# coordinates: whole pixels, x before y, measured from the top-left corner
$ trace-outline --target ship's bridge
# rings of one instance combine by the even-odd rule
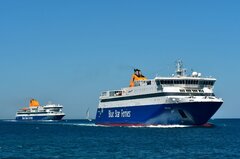
[[[188,87],[193,88],[203,88],[205,87],[212,88],[215,83],[216,79],[212,78],[202,78],[186,77],[178,78],[174,77],[172,78],[156,77],[155,80],[157,85],[162,85],[164,87],[175,87],[173,86],[188,88]]]

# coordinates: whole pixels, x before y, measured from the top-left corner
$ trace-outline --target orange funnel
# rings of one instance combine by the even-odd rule
[[[39,102],[37,100],[33,99],[31,99],[30,102],[29,106],[32,107],[38,107],[39,106]]]

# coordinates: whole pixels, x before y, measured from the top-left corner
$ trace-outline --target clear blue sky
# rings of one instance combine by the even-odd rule
[[[28,105],[29,99],[34,98],[38,99],[42,105],[50,101],[64,105],[64,110],[67,115],[66,118],[85,118],[86,109],[90,108],[91,116],[94,117],[98,102],[98,98],[101,91],[111,89],[116,89],[128,86],[133,67],[140,68],[148,78],[154,78],[156,74],[165,76],[172,74],[175,68],[174,63],[177,59],[182,59],[189,71],[193,69],[200,72],[206,76],[215,76],[218,80],[215,86],[215,94],[223,98],[225,102],[219,111],[215,114],[214,118],[233,118],[240,117],[239,83],[240,75],[240,1],[205,0],[201,1],[181,1],[177,0],[161,1],[124,0],[120,1],[92,0],[87,1],[69,0],[1,0],[0,5],[0,99],[0,119],[10,119],[15,117],[15,112],[20,108]]]

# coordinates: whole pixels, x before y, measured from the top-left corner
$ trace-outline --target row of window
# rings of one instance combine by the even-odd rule
[[[214,81],[210,81],[204,80],[206,81],[192,80],[159,80],[161,81],[157,80],[156,83],[157,81],[157,85],[161,85],[159,84],[166,85],[181,84],[197,85],[214,85]]]
[[[202,93],[204,93],[204,91],[200,89],[198,90],[192,90],[186,89],[188,90],[180,89],[180,92],[185,93],[185,92],[190,93],[199,93],[197,92]]]

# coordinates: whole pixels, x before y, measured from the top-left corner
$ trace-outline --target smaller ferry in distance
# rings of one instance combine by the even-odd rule
[[[59,105],[54,104],[50,104],[50,103],[44,106],[40,106],[39,102],[37,100],[33,99],[31,99],[30,102],[29,107],[26,107],[21,109],[17,111],[16,116],[16,120],[61,120],[65,115],[66,114],[62,112],[63,106],[58,104]]]

